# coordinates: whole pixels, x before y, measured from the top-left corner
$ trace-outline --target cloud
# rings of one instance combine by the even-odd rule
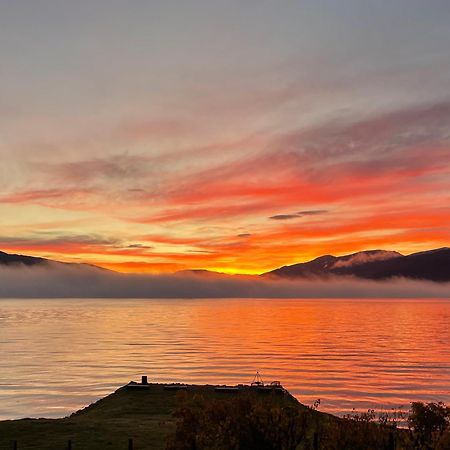
[[[125,247],[125,248],[136,249],[151,249],[155,248],[153,246],[149,246],[144,244],[130,244]]]
[[[398,110],[360,119],[349,118],[345,120],[341,118],[329,121],[308,129],[303,129],[282,135],[273,143],[274,148],[302,154],[306,158],[325,163],[349,158],[358,157],[354,162],[363,161],[368,157],[375,160],[396,158],[395,152],[402,149],[408,149],[440,142],[448,143],[448,122],[450,118],[450,100],[439,103],[406,107]],[[408,164],[408,157],[403,161]]]
[[[394,258],[402,256],[402,255],[396,252],[390,251],[375,251],[377,252],[356,253],[358,254],[351,255],[346,259],[342,259],[338,261],[333,264],[333,268],[345,267],[349,267],[374,261],[383,261]]]
[[[115,182],[132,181],[149,173],[151,159],[140,155],[133,155],[126,153],[108,155],[108,157],[87,159],[72,162],[54,163],[36,163],[32,164],[32,168],[46,175],[54,182],[61,182],[65,184],[90,184],[92,183],[96,185],[100,182]]]
[[[0,197],[0,203],[27,203],[46,204],[52,202],[59,205],[70,202],[72,203],[76,203],[80,200],[78,199],[87,197],[94,193],[91,189],[43,189],[41,190],[26,190],[4,195]]]
[[[26,237],[20,237],[0,236],[0,245],[4,246],[22,248],[45,248],[70,247],[77,246],[84,247],[115,246],[119,244],[120,240],[116,238],[98,236],[94,234],[84,235],[79,234],[69,235],[62,235],[51,232],[37,232],[36,234]]]
[[[304,216],[311,216],[320,215],[328,213],[328,211],[326,210],[303,210],[305,211],[300,211],[296,213],[297,215]]]
[[[279,215],[270,216],[269,219],[276,220],[289,220],[299,218],[305,216],[315,216],[324,214],[328,212],[327,210],[305,210],[292,214],[277,214]]]
[[[410,107],[378,115],[329,120],[289,131],[282,129],[216,138],[197,144],[190,141],[160,152],[141,147],[131,148],[129,153],[112,150],[110,156],[72,153],[68,156],[51,158],[38,165],[39,155],[25,169],[35,168],[27,181],[17,177],[2,190],[0,205],[6,221],[0,232],[4,236],[28,236],[28,242],[10,242],[5,249],[61,259],[76,258],[120,270],[163,268],[204,268],[232,272],[254,273],[310,259],[325,253],[345,254],[368,248],[391,248],[406,252],[445,245],[449,239],[450,201],[449,137],[450,101],[435,105]],[[106,228],[109,236],[117,236],[120,243],[55,241],[29,232],[38,229],[43,218],[49,223],[53,220],[61,221],[60,234],[94,234]],[[78,223],[61,224],[67,218],[78,218]],[[69,216],[54,208],[72,211]],[[193,150],[185,155],[181,147]],[[142,245],[155,246],[152,251]],[[202,156],[193,151],[196,147]]]
[[[79,265],[63,265],[52,263],[47,266],[21,267],[0,267],[0,297],[5,298],[178,298],[377,298],[447,298],[450,294],[450,284],[397,279],[387,282],[378,282],[358,280],[349,278],[329,280],[325,283],[321,280],[306,280],[296,281],[264,279],[260,277],[242,277],[210,274],[204,277],[198,274],[150,275],[120,274],[92,267]]]
[[[277,214],[279,215],[270,216],[269,219],[274,220],[288,220],[295,219],[301,217],[299,214]]]
[[[438,104],[410,107],[361,119],[351,117],[346,120],[330,120],[319,125],[273,136],[266,136],[258,152],[251,152],[245,157],[219,163],[202,170],[187,173],[168,189],[163,213],[145,217],[143,221],[181,221],[187,219],[204,219],[211,222],[223,220],[228,217],[242,217],[246,210],[250,216],[267,215],[273,220],[294,220],[298,217],[324,214],[338,204],[360,204],[365,208],[372,203],[375,210],[379,203],[393,203],[414,195],[417,199],[426,201],[427,192],[444,192],[448,185],[448,159],[450,144],[447,125],[450,118],[450,102],[443,102]],[[296,213],[271,214],[274,208],[294,209],[300,202],[309,208]]]
[[[71,235],[67,234],[60,234],[54,231],[50,232],[38,232],[26,236],[18,237],[0,236],[0,246],[5,250],[28,254],[37,252],[42,256],[51,257],[51,253],[63,254],[71,260],[76,258],[77,254],[119,255],[130,256],[146,255],[148,250],[154,249],[153,246],[142,243],[129,243],[119,238],[94,234],[75,234]]]
[[[136,222],[141,223],[147,223],[184,222],[194,220],[198,221],[205,220],[213,220],[233,217],[246,216],[250,214],[254,214],[265,208],[270,207],[262,201],[250,201],[240,204],[213,205],[207,204],[205,206],[176,208],[177,209],[164,211],[160,214],[153,216],[148,216],[136,219]]]

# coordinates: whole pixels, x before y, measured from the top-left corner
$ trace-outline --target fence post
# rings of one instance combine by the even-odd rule
[[[131,438],[129,438],[128,443],[128,450],[133,450],[133,439]]]
[[[14,440],[12,442],[12,450],[17,450],[18,446],[17,447],[17,442],[18,441]]]
[[[389,435],[389,442],[388,446],[389,450],[395,450],[396,448],[396,441],[394,433],[391,431]]]
[[[67,449],[69,450],[72,450],[72,442],[69,438],[68,443]]]
[[[319,445],[318,434],[317,432],[314,432],[313,439],[313,450],[317,450],[319,449]]]

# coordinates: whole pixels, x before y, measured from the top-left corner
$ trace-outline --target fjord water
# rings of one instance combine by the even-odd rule
[[[266,381],[279,380],[305,405],[321,398],[320,410],[340,414],[356,409],[406,407],[414,400],[450,402],[450,300],[264,300],[235,299],[177,300],[73,300],[0,300],[0,418],[39,417],[61,417],[95,400],[144,373],[154,382],[220,383],[248,383],[258,369]]]

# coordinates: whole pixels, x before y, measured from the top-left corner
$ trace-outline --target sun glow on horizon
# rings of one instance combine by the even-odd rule
[[[446,246],[450,244],[450,45],[449,10],[445,2],[432,8],[415,1],[406,9],[398,2],[383,2],[374,9],[359,3],[321,8],[317,2],[261,2],[256,16],[252,5],[203,2],[173,6],[163,2],[141,2],[132,9],[118,1],[107,6],[95,0],[86,5],[78,1],[49,8],[30,2],[25,10],[21,2],[7,2],[0,15],[0,49],[6,71],[1,83],[0,132],[0,250],[75,262],[85,262],[123,272],[168,273],[197,268],[234,274],[258,274],[286,265],[308,261],[324,254],[342,255],[369,249],[384,249],[408,253]]]

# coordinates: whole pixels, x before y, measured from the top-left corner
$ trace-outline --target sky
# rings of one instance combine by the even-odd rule
[[[0,0],[0,250],[74,262],[85,262],[124,272],[173,272],[186,269],[207,269],[233,273],[255,274],[327,254],[340,255],[366,249],[396,250],[405,254],[450,245],[450,3],[446,0],[398,0],[194,1],[92,0],[88,1]]]

